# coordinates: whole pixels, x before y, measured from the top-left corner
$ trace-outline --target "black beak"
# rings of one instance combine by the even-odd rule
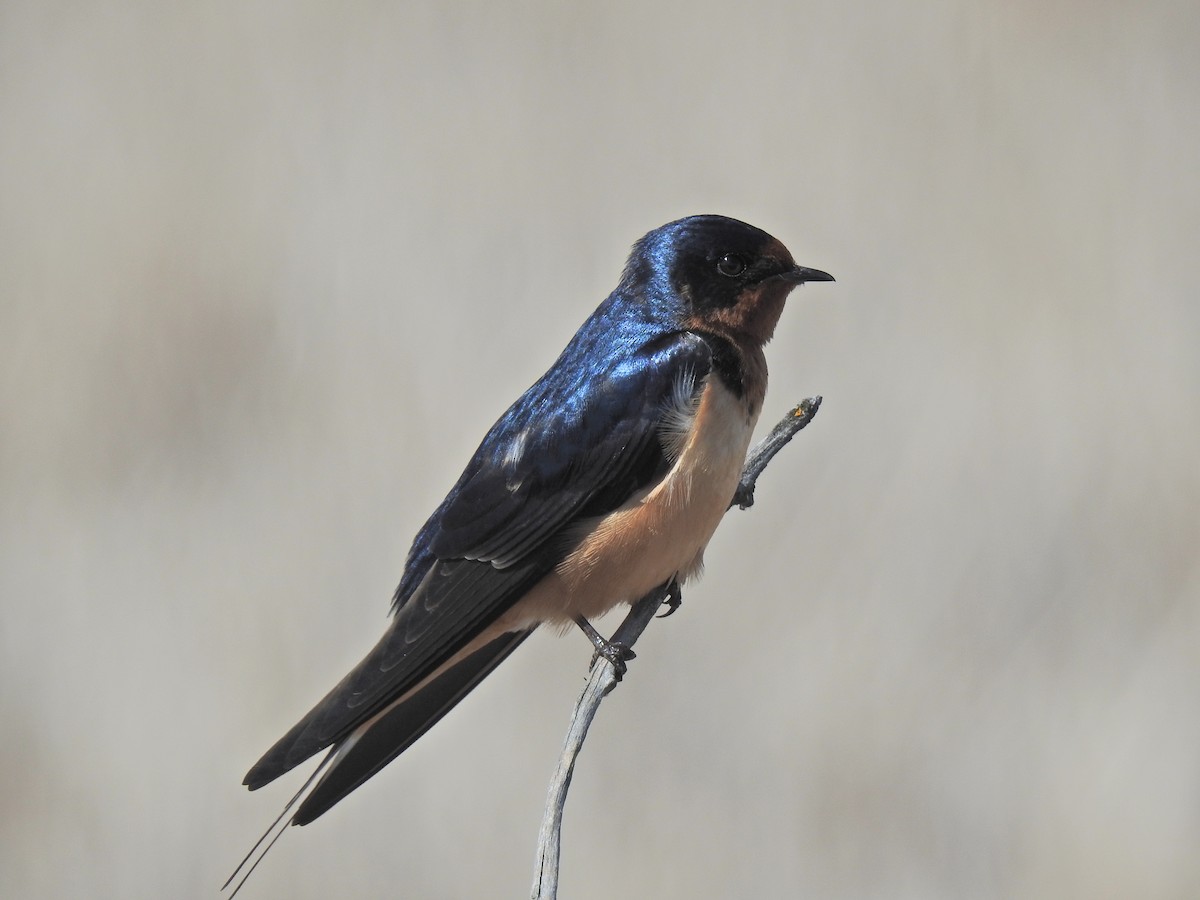
[[[776,276],[780,279],[795,284],[817,281],[835,281],[833,276],[823,271],[798,265]]]

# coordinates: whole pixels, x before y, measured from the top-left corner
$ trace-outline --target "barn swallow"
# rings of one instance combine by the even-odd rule
[[[287,821],[295,825],[309,824],[394,759],[439,720],[542,624],[568,628],[635,601],[666,581],[682,582],[699,572],[705,547],[732,500],[768,382],[763,346],[770,340],[790,291],[802,282],[834,280],[825,272],[797,265],[782,243],[755,227],[726,217],[706,215],[680,219],[650,232],[635,244],[617,287],[582,325],[553,365],[492,426],[448,495],[420,530],[411,547],[384,635],[366,657],[252,767],[243,782],[254,791],[323,750],[330,749]]]

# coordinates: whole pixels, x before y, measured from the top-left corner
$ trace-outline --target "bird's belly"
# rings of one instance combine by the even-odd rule
[[[749,441],[757,416],[715,376],[707,381],[674,464],[661,481],[611,513],[581,524],[582,540],[572,552],[511,611],[507,624],[517,628],[538,622],[566,625],[576,616],[595,617],[622,603],[632,603],[674,575],[684,580],[700,570],[703,551],[732,500],[742,470]]]

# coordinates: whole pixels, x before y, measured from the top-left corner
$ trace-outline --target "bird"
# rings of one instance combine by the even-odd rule
[[[731,503],[768,384],[764,345],[771,339],[790,292],[801,283],[834,280],[827,272],[798,265],[782,242],[752,225],[720,215],[697,215],[673,221],[649,232],[634,244],[615,290],[586,319],[554,363],[490,428],[453,487],[417,534],[410,548],[385,632],[366,656],[252,766],[243,782],[251,791],[260,788],[324,750],[328,754],[275,824],[308,825],[382,769],[435,724],[539,627],[583,628],[598,649],[619,666],[632,654],[600,637],[589,621],[622,604],[632,604],[661,584],[680,585],[700,571],[705,547]]]

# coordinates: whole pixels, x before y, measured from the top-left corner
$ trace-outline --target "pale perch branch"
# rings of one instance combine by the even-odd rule
[[[603,697],[615,687],[621,678],[607,659],[597,655],[593,661],[586,686],[574,710],[562,753],[550,785],[545,811],[539,834],[537,858],[531,896],[534,900],[556,900],[560,855],[561,822],[567,794],[578,754]],[[771,460],[815,415],[821,403],[820,396],[805,400],[790,411],[750,453],[732,503],[745,510],[753,504],[756,480]],[[679,590],[674,584],[663,584],[634,604],[610,641],[632,647],[671,592]]]

